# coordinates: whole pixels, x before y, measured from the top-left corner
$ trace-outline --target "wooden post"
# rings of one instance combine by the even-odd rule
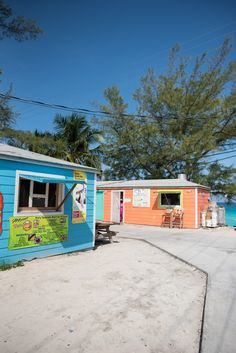
[[[73,191],[77,184],[75,183],[72,187],[68,192],[62,201],[56,209],[56,211],[58,211],[68,198]]]

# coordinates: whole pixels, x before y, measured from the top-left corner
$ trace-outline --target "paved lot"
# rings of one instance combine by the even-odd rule
[[[236,352],[236,232],[231,228],[224,228],[204,230],[195,230],[163,229],[162,228],[143,226],[124,225],[122,226],[113,226],[114,230],[118,230],[121,237],[130,237],[144,239],[176,255],[208,272],[209,278],[203,339],[202,352],[207,353],[232,353]]]
[[[205,275],[180,261],[145,243],[134,240],[120,239],[119,242],[98,247],[95,251],[91,251],[36,260],[14,269],[0,273],[0,353],[95,353],[198,353],[199,338],[206,281]]]

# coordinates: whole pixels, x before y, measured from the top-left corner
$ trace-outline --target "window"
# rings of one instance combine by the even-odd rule
[[[164,191],[158,193],[158,204],[159,208],[166,208],[170,207],[181,206],[182,208],[182,192],[180,191]]]
[[[55,211],[61,200],[62,191],[61,184],[51,183],[43,183],[35,181],[22,178],[19,178],[19,186],[18,207],[18,211],[36,211],[40,210],[51,211]]]

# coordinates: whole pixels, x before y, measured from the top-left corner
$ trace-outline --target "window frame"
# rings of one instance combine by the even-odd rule
[[[65,178],[65,176],[52,174],[41,173],[28,171],[16,170],[15,190],[14,207],[14,216],[35,215],[43,216],[44,215],[57,215],[64,214],[64,203],[62,206],[57,212],[54,207],[32,207],[33,196],[39,196],[46,199],[46,205],[48,201],[49,187],[49,183],[46,183],[46,194],[33,194],[33,187],[34,183],[31,179],[30,182],[29,205],[29,207],[19,207],[20,185],[20,181],[21,175],[27,174],[28,175],[44,177],[51,177],[60,179]],[[57,188],[59,185],[59,189],[57,203],[58,204],[64,199],[65,191],[65,184],[57,184]]]
[[[158,208],[161,209],[166,209],[170,208],[179,207],[183,208],[183,190],[177,190],[169,189],[171,190],[166,189],[168,190],[158,190]],[[163,194],[180,194],[180,205],[162,205],[161,202],[161,195]]]

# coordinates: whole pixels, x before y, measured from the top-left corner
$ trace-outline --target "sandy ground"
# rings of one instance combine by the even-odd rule
[[[231,227],[225,227],[213,229],[199,229],[195,230],[189,229],[177,229],[161,228],[149,226],[124,225],[122,226],[114,226],[112,230],[119,231],[119,236],[122,236],[143,239],[170,252],[202,269],[208,273],[208,285],[206,301],[205,316],[203,332],[202,353],[236,353],[236,249],[236,231]]]
[[[199,335],[206,279],[204,274],[149,245],[135,240],[119,239],[119,241],[99,247],[95,250],[37,260],[28,263],[24,266],[0,273],[0,353],[7,353],[60,353],[69,352],[129,353],[134,352],[167,353],[187,353],[198,352]]]

